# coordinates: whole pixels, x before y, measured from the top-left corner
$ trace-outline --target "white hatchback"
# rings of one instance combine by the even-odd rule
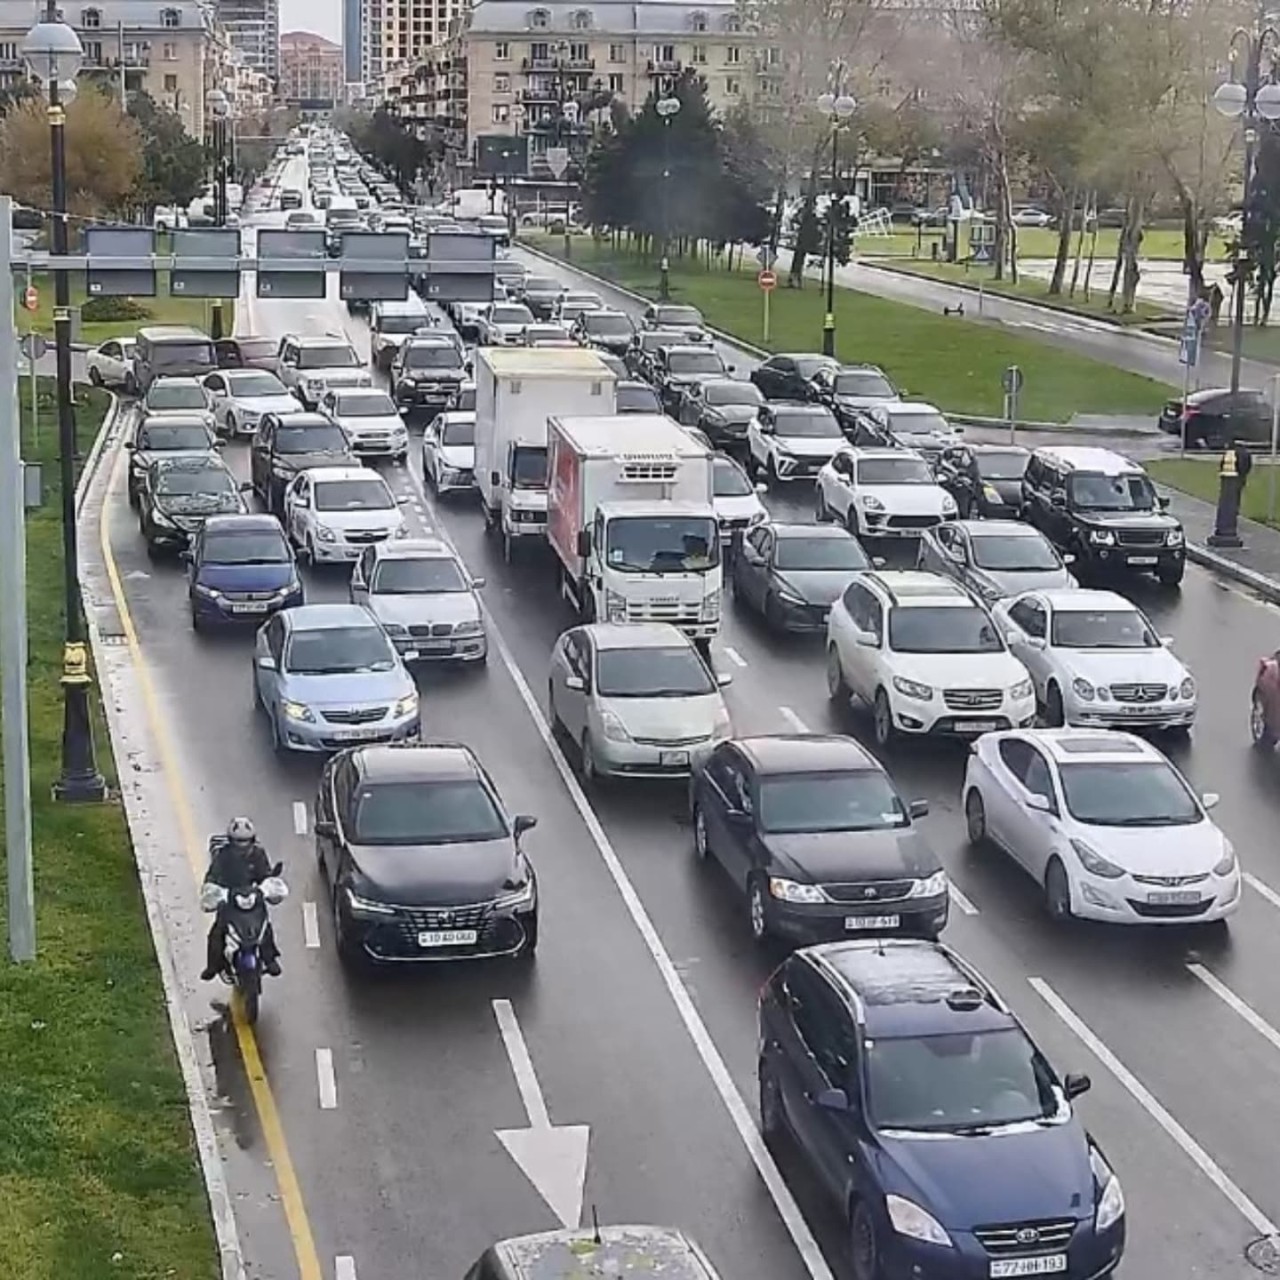
[[[283,524],[287,535],[301,554],[316,564],[354,561],[369,545],[392,538],[406,538],[408,531],[399,503],[380,474],[361,466],[337,466],[307,470],[299,474],[285,491]]]
[[[976,848],[989,841],[1001,847],[1042,887],[1048,912],[1056,921],[1073,917],[1128,924],[1181,924],[1219,922],[1238,910],[1242,875],[1231,843],[1207,814],[1219,797],[1196,795],[1180,772],[1149,742],[1128,733],[1090,729],[1052,729],[989,734],[978,740],[969,759],[962,791],[969,840]]]

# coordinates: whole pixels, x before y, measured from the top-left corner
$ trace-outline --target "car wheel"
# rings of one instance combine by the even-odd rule
[[[770,630],[779,631],[784,630],[782,611],[773,593],[767,591],[764,602],[763,615],[766,624]]]
[[[1156,576],[1161,585],[1168,587],[1175,587],[1180,585],[1185,573],[1185,560],[1180,560],[1171,565],[1163,565],[1158,567]]]
[[[1276,733],[1268,726],[1266,708],[1262,699],[1256,692],[1251,699],[1250,732],[1253,745],[1260,750],[1273,750],[1277,741]]]
[[[562,732],[564,728],[556,707],[553,682],[548,681],[547,696],[548,718],[553,736]]]
[[[160,557],[160,551],[158,545],[150,538],[145,538],[145,546],[148,559],[152,561],[157,561]]]
[[[1052,920],[1057,923],[1063,923],[1071,919],[1073,913],[1069,878],[1061,861],[1055,857],[1050,863],[1046,872],[1044,886],[1047,912]]]
[[[234,439],[237,432],[237,425],[236,420],[233,414],[228,414],[224,421],[224,429],[226,434],[229,439]]]
[[[772,1146],[785,1136],[786,1124],[782,1104],[780,1087],[772,1069],[761,1059],[758,1068],[759,1100],[759,1113],[761,1134],[765,1141]]]
[[[768,910],[763,881],[760,877],[753,877],[748,888],[748,914],[751,933],[755,942],[762,944],[769,938],[770,932]]]
[[[525,926],[525,940],[524,944],[514,958],[519,962],[531,962],[535,959],[539,938],[539,928],[538,919],[535,914]]]
[[[701,806],[695,804],[692,817],[692,821],[694,836],[694,851],[699,860],[705,861],[709,859],[712,853],[705,815]]]
[[[862,1200],[854,1203],[850,1217],[850,1249],[853,1274],[856,1280],[879,1280],[880,1270],[875,1226],[870,1211]]]
[[[191,609],[191,622],[193,631],[197,633],[201,633],[204,625],[194,606]]]
[[[277,712],[267,709],[271,738],[272,751],[279,756],[286,755],[287,747],[280,730]]]
[[[1050,684],[1046,693],[1044,717],[1046,725],[1053,728],[1064,727],[1066,722],[1062,695],[1056,684]]]
[[[844,675],[837,647],[833,644],[828,646],[826,658],[826,680],[829,699],[833,701],[844,701],[850,697],[851,692]]]
[[[883,689],[878,689],[875,695],[873,706],[873,728],[875,741],[878,746],[884,748],[890,745],[894,736],[894,729],[891,709],[887,695]]]
[[[314,567],[318,565],[315,542],[313,537],[309,535],[303,552],[305,559]]]
[[[966,795],[964,808],[965,812],[967,839],[971,847],[976,849],[984,845],[988,839],[984,803],[980,792],[975,788],[971,788]]]
[[[331,915],[335,946],[341,963],[347,967],[355,967],[362,961],[363,955],[350,939],[343,924],[340,902],[340,890],[335,884],[331,889]]]
[[[580,759],[584,783],[589,786],[597,784],[600,778],[591,737],[589,732],[584,732],[580,745]]]
[[[96,366],[91,366],[88,371],[88,376],[91,384],[96,388],[100,388],[104,385],[102,376],[99,370]]]

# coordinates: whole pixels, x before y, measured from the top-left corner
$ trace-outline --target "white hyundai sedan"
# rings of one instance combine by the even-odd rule
[[[975,848],[989,842],[1000,847],[1041,886],[1049,915],[1060,922],[1073,917],[1124,924],[1180,924],[1220,922],[1238,910],[1242,875],[1231,843],[1207,814],[1219,798],[1212,793],[1199,797],[1169,760],[1151,743],[1128,733],[1087,729],[1049,729],[991,733],[978,739],[969,758],[962,793],[969,841]]]
[[[212,398],[212,410],[218,432],[233,438],[255,434],[262,415],[267,413],[284,414],[297,412],[297,400],[273,373],[259,369],[223,369],[204,378],[204,387]]]
[[[287,535],[302,556],[316,564],[355,561],[369,545],[392,538],[404,538],[409,533],[397,500],[380,474],[362,466],[336,466],[306,470],[297,476],[285,491],[283,524]]]
[[[403,420],[391,396],[384,389],[368,388],[341,388],[327,391],[320,403],[319,411],[342,429],[351,442],[352,452],[359,457],[390,457],[403,461],[408,455],[408,434]]]

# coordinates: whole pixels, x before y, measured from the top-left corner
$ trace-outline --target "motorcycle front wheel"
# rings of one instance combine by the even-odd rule
[[[261,974],[258,968],[239,971],[237,985],[240,996],[242,1015],[249,1026],[256,1025],[259,1012],[261,988]]]

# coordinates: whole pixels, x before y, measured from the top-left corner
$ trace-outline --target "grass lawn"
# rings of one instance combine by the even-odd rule
[[[839,288],[836,299],[837,353],[843,360],[879,363],[908,393],[955,413],[998,416],[1002,409],[1001,373],[1008,365],[1018,365],[1025,376],[1019,409],[1023,419],[1064,422],[1077,412],[1148,415],[1156,413],[1169,391],[1164,385],[996,328]],[[781,351],[820,351],[824,302],[816,281],[807,282],[803,290],[776,289],[772,294],[770,341],[762,342],[762,297],[751,271],[730,272],[672,258],[672,297],[698,306],[710,324],[750,343]],[[649,297],[657,294],[657,263],[581,235],[572,242],[572,261]],[[563,254],[562,237],[525,235],[526,240],[558,256]]]
[[[1247,323],[1243,331],[1243,358],[1280,366],[1280,326],[1273,324],[1267,326],[1257,327]],[[1207,331],[1205,344],[1213,350],[1229,353],[1232,348],[1232,334],[1230,317],[1225,306],[1218,328]],[[1252,304],[1250,299],[1249,309],[1251,314]]]
[[[15,1280],[211,1280],[219,1273],[206,1198],[198,1170],[181,1078],[174,1054],[122,807],[115,801],[92,807],[59,807],[49,797],[58,769],[61,723],[61,539],[53,431],[43,431],[40,448],[27,454],[44,462],[45,505],[27,519],[31,765],[39,959],[19,967],[0,957],[0,1273]],[[85,402],[77,411],[82,450],[87,450],[108,403],[104,393],[82,392]],[[99,766],[110,776],[113,765],[100,714],[96,724]]]
[[[211,300],[168,296],[168,272],[157,272],[157,297],[134,299],[150,313],[144,320],[118,320],[81,323],[78,340],[95,346],[108,338],[131,335],[144,324],[189,324],[209,332],[211,327]],[[36,331],[53,338],[53,277],[36,272],[32,280],[39,293],[39,307],[33,312],[18,308],[18,332]],[[87,298],[81,274],[73,273],[71,280],[71,300],[73,306],[82,306]],[[227,335],[234,330],[235,300],[223,300],[223,330]],[[25,287],[19,278],[18,289]]]
[[[942,228],[924,228],[918,237],[916,230],[895,225],[895,229],[889,236],[861,235],[857,242],[858,252],[864,256],[916,257],[927,261],[931,253],[930,245],[933,240],[941,241]],[[1152,259],[1181,261],[1183,256],[1183,238],[1181,228],[1150,228],[1144,234],[1141,249],[1141,256]],[[1054,229],[1018,228],[1019,257],[1048,259],[1056,256],[1058,236]],[[1101,228],[1098,233],[1095,248],[1095,276],[1100,262],[1109,264],[1114,260],[1120,232],[1114,228]],[[1211,233],[1207,253],[1210,261],[1223,261],[1227,259],[1226,243]],[[1085,236],[1085,252],[1087,257],[1091,237]],[[1073,236],[1072,249],[1074,253],[1075,240]]]
[[[1218,467],[1221,455],[1216,454],[1203,458],[1176,458],[1154,459],[1143,464],[1156,481],[1208,502],[1216,503],[1219,489]],[[1269,493],[1268,473],[1269,465],[1266,459],[1255,457],[1255,465],[1244,491],[1241,512],[1246,518],[1267,524]]]

